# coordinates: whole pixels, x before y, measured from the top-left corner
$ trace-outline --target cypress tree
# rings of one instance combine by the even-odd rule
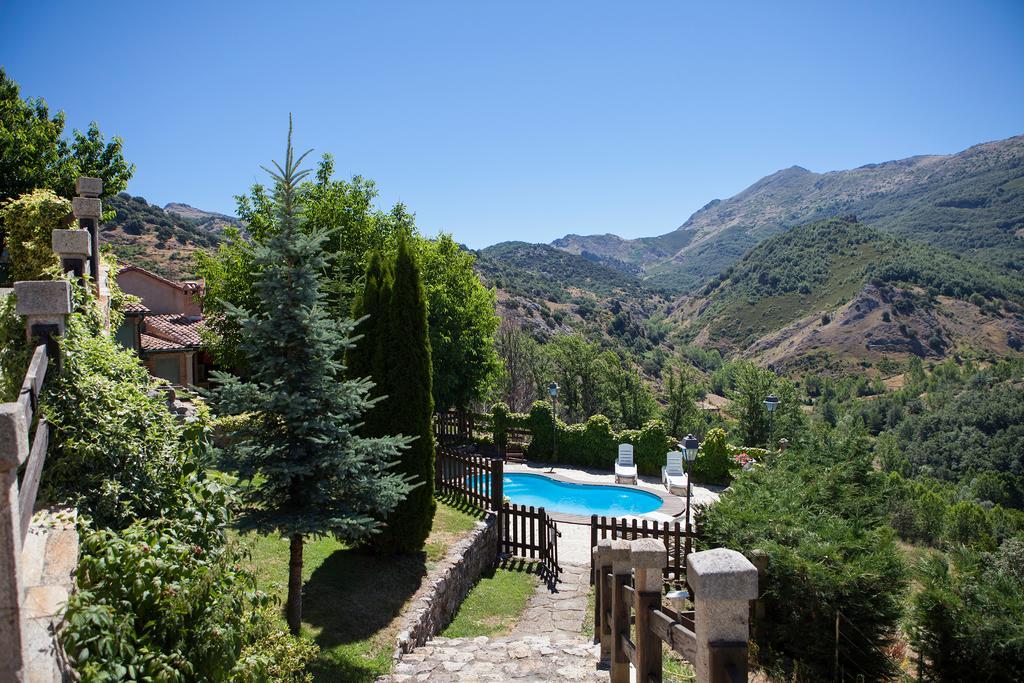
[[[374,383],[369,395],[378,402],[387,391],[380,383],[386,381],[387,365],[383,343],[387,336],[387,314],[393,281],[390,265],[382,258],[379,252],[374,251],[371,255],[367,268],[363,290],[353,300],[353,315],[358,321],[356,330],[363,336],[346,354],[347,375],[352,378],[367,378]],[[364,423],[358,432],[365,436],[384,436],[395,431],[385,418],[385,410],[369,410],[364,417]]]
[[[217,402],[223,413],[250,415],[235,444],[225,453],[225,464],[239,476],[245,506],[239,519],[242,529],[281,534],[291,541],[286,615],[290,631],[298,633],[301,623],[302,556],[305,537],[329,535],[347,542],[359,541],[380,527],[380,522],[410,491],[409,479],[392,468],[409,439],[398,437],[369,438],[353,434],[353,427],[370,405],[367,380],[344,380],[343,353],[351,347],[352,321],[335,322],[327,315],[320,279],[326,263],[320,247],[324,235],[304,233],[298,187],[306,172],[298,170],[304,156],[294,160],[290,124],[285,164],[275,172],[278,233],[256,250],[254,281],[258,295],[253,310],[228,308],[241,326],[241,349],[247,359],[249,374],[244,380],[218,372]]]
[[[393,282],[388,310],[386,343],[381,345],[388,360],[389,375],[383,409],[394,430],[404,435],[415,437],[415,441],[402,454],[397,470],[416,484],[416,488],[388,515],[386,528],[372,540],[379,549],[392,552],[415,552],[422,549],[431,528],[436,506],[434,498],[434,473],[435,451],[432,427],[433,408],[431,350],[429,336],[427,302],[418,262],[409,240],[407,236],[400,240],[393,270]]]

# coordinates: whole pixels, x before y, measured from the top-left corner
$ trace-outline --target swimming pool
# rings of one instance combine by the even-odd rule
[[[662,506],[662,498],[649,492],[617,486],[570,483],[535,474],[511,473],[503,476],[503,493],[515,504],[547,508],[546,511],[586,516],[595,514],[610,516],[639,515],[656,510]]]

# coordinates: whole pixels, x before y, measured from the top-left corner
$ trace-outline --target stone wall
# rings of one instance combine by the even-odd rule
[[[402,619],[393,658],[397,663],[403,655],[420,646],[442,631],[451,621],[462,602],[484,571],[493,566],[497,560],[498,546],[498,531],[495,514],[489,513],[468,536],[456,543],[426,578],[423,584],[414,596]]]

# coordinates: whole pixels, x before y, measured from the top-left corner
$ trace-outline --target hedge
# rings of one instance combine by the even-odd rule
[[[506,445],[508,428],[524,428],[531,432],[532,438],[527,450],[528,457],[535,460],[589,468],[612,469],[617,456],[618,444],[627,443],[634,445],[634,459],[640,474],[660,476],[667,452],[679,449],[678,440],[668,433],[665,424],[657,419],[649,421],[640,429],[613,430],[609,419],[602,415],[591,416],[586,422],[570,425],[557,420],[557,453],[553,454],[552,413],[550,403],[537,400],[526,414],[512,413],[503,402],[492,407],[494,443],[501,449]],[[759,460],[768,452],[763,449],[740,448],[726,443],[726,432],[721,429],[711,429],[706,436],[694,466],[693,481],[726,483],[738,467],[733,460],[734,455],[744,452]]]

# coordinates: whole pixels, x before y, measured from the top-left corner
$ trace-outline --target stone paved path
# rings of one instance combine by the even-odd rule
[[[517,625],[511,632],[511,637],[522,637],[532,635],[548,636],[553,640],[576,639],[580,637],[587,604],[587,597],[589,589],[589,566],[563,564],[560,579],[553,592],[543,581],[538,585]]]
[[[553,591],[543,582],[539,584],[517,625],[506,638],[436,638],[403,657],[391,678],[394,683],[425,681],[445,683],[459,681],[535,681],[541,683],[564,681],[608,683],[608,670],[598,670],[594,644],[581,634],[589,588],[589,565],[563,565],[563,572]]]

